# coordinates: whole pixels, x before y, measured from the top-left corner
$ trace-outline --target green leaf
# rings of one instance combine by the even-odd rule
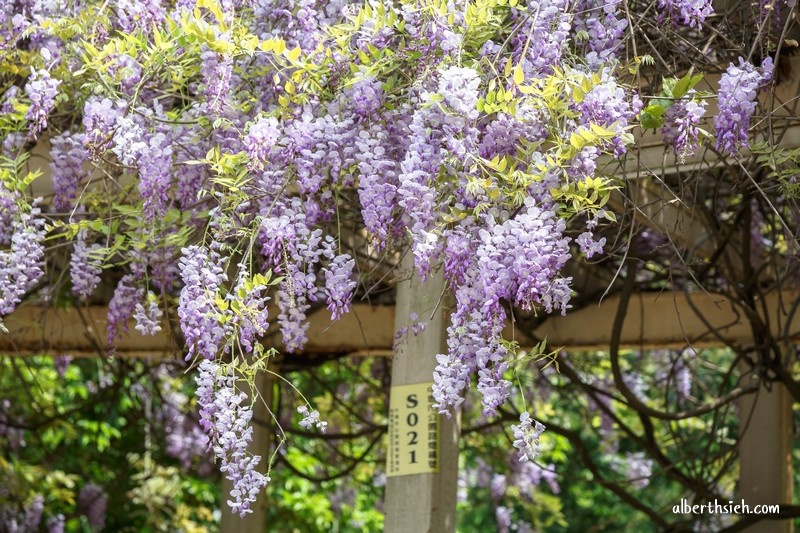
[[[688,74],[676,82],[672,90],[672,96],[675,98],[681,98],[687,94],[698,82],[702,80],[703,76],[699,75],[691,76]]]
[[[640,120],[642,128],[646,130],[659,128],[663,124],[663,120],[660,116],[664,114],[662,110],[656,117],[647,110],[646,110],[640,114]],[[654,106],[662,109],[661,106]]]

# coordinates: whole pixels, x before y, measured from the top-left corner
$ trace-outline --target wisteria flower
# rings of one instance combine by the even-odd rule
[[[306,429],[311,429],[313,425],[322,433],[326,432],[327,422],[320,420],[320,413],[316,410],[310,410],[308,406],[302,405],[297,408],[299,414],[303,415],[302,419],[299,423],[300,426]]]
[[[541,435],[546,429],[544,425],[539,422],[532,419],[531,415],[527,412],[523,412],[520,416],[520,424],[511,426],[514,438],[513,446],[518,449],[518,458],[520,462],[528,461],[532,461],[539,455],[539,439]]]
[[[758,89],[772,79],[773,65],[772,59],[768,57],[763,60],[760,74],[752,64],[739,57],[738,66],[731,63],[720,79],[719,92],[719,111],[715,120],[716,126],[716,146],[721,152],[734,155],[741,149],[749,147],[748,134],[750,126],[750,120],[757,107],[756,98]]]
[[[47,127],[47,117],[55,105],[55,101],[61,81],[51,77],[49,72],[44,69],[36,70],[32,68],[30,77],[25,87],[25,91],[31,101],[31,103],[26,115],[26,119],[30,121],[30,135],[33,139],[37,139],[40,132]]]

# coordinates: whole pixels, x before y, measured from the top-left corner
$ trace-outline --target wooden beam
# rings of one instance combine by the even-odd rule
[[[0,352],[25,354],[25,353],[58,355],[62,353],[98,355],[107,351],[107,308],[103,306],[92,306],[80,308],[58,309],[28,305],[23,305],[3,320],[9,333],[0,333]],[[304,353],[311,354],[365,352],[372,350],[391,350],[394,338],[393,325],[395,315],[393,306],[371,306],[367,304],[354,304],[351,311],[336,322],[331,320],[331,313],[326,309],[321,309],[309,316],[308,341]],[[128,322],[128,333],[123,334],[117,344],[117,353],[124,356],[167,357],[180,353],[179,348],[165,323],[160,334],[153,336],[143,336],[135,328],[135,321]],[[278,336],[271,336],[276,339],[276,349],[283,350]],[[274,317],[278,314],[273,310],[270,314]]]
[[[701,347],[720,346],[724,341],[747,345],[752,343],[752,331],[750,323],[744,313],[723,296],[717,294],[670,292],[666,291],[659,293],[639,293],[632,296],[621,337],[621,346],[648,348],[680,348],[688,346]],[[593,349],[608,349],[612,328],[620,300],[618,294],[605,299],[599,306],[590,306],[563,316],[550,316],[534,331],[537,337],[546,338],[550,346],[563,346],[572,350]],[[767,295],[763,304],[756,307],[769,309],[769,322],[773,335],[781,339],[786,332],[792,341],[800,341],[800,318],[796,312],[792,318],[791,323],[787,325],[789,308],[800,296],[800,292],[774,292]],[[713,334],[714,329],[721,336],[722,340]]]
[[[695,346],[718,346],[724,342],[711,334],[713,328],[727,341],[749,345],[752,333],[747,317],[722,295],[705,293],[663,292],[658,293],[640,293],[632,297],[631,306],[623,328],[621,342],[622,346],[656,348]],[[57,355],[62,353],[96,355],[106,349],[106,308],[100,306],[62,310],[25,305],[4,320],[10,333],[0,333],[0,353]],[[309,339],[305,354],[356,353],[363,355],[391,355],[394,342],[395,307],[391,306],[370,306],[366,304],[354,304],[351,313],[332,323],[330,313],[323,308],[310,316]],[[551,315],[534,332],[536,338],[547,338],[551,345],[574,349],[603,349],[608,347],[612,322],[620,299],[614,295],[605,299],[601,304],[570,312],[565,316]],[[785,331],[791,340],[800,341],[800,312],[796,313],[787,327],[789,307],[800,297],[800,291],[771,292],[759,308],[770,309],[769,322],[774,336],[782,337]],[[178,353],[178,347],[169,335],[141,336],[130,322],[128,334],[123,335],[118,344],[118,353],[123,356],[173,356]],[[511,325],[504,332],[506,338],[511,338]]]

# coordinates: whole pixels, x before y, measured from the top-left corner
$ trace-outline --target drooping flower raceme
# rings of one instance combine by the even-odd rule
[[[571,24],[572,15],[567,8],[569,3],[565,0],[540,0],[527,3],[527,11],[512,10],[512,13],[520,18],[522,23],[519,29],[511,38],[515,58],[521,63],[527,77],[535,77],[552,72],[553,67],[560,63],[567,42]]]
[[[250,168],[263,168],[264,164],[267,160],[270,152],[277,144],[282,135],[277,119],[273,117],[261,118],[251,125],[244,139],[245,148],[250,159]]]
[[[188,348],[187,360],[196,355],[213,360],[224,343],[226,332],[220,324],[217,316],[221,311],[215,302],[216,294],[226,277],[220,265],[221,259],[218,253],[214,251],[208,252],[204,247],[191,246],[183,249],[180,264],[181,275],[184,286],[180,294],[178,310],[181,326]]]
[[[45,224],[38,207],[32,207],[29,212],[19,213],[12,223],[13,232],[11,238],[10,249],[4,250],[0,249],[0,316],[11,313],[21,301],[22,297],[29,291],[34,288],[44,274],[43,267],[44,250]],[[4,188],[0,183],[0,198],[2,198]]]
[[[112,350],[121,331],[128,332],[128,327],[127,323],[133,314],[140,299],[140,292],[134,285],[134,276],[131,274],[126,274],[118,283],[114,293],[109,303],[107,317],[108,322],[107,329],[107,341],[110,349]]]
[[[261,460],[260,456],[250,454],[247,449],[252,439],[253,428],[249,425],[253,415],[244,393],[236,391],[234,378],[224,373],[217,362],[204,359],[199,366],[197,397],[200,408],[201,424],[209,439],[209,446],[220,461],[220,469],[232,483],[231,499],[226,501],[233,512],[242,516],[253,511],[249,508],[270,479],[256,469]]]
[[[674,25],[682,24],[691,27],[697,27],[701,25],[707,17],[711,16],[714,12],[711,0],[658,0],[658,10],[657,8],[659,23],[669,19]]]
[[[51,155],[52,161],[50,165],[54,196],[53,205],[56,210],[64,212],[71,210],[77,197],[79,184],[86,175],[83,166],[89,155],[83,145],[84,134],[66,131],[51,139]]]
[[[498,533],[507,533],[511,530],[512,522],[512,512],[510,508],[503,506],[498,506],[495,510],[495,517],[497,521],[498,529]]]
[[[344,314],[348,312],[350,305],[357,283],[353,278],[353,274],[355,266],[355,260],[348,254],[337,255],[327,267],[323,268],[323,272],[325,277],[325,292],[327,296],[327,307],[332,313],[332,320],[337,320]]]
[[[83,116],[84,136],[83,141],[92,156],[96,157],[103,153],[108,147],[118,118],[123,116],[125,104],[120,101],[115,102],[107,98],[90,97],[85,103]]]
[[[590,90],[575,108],[580,112],[579,123],[584,126],[595,124],[613,131],[616,135],[611,141],[614,151],[614,155],[619,156],[625,153],[627,143],[625,136],[628,124],[632,123],[634,119],[641,109],[642,103],[635,91],[631,97],[611,73],[610,69],[606,68],[601,73],[601,82]]]
[[[20,197],[19,193],[9,190],[0,184],[0,248],[4,248],[10,245],[12,237],[14,233],[15,227],[14,221],[18,211],[17,203]]]
[[[134,318],[136,322],[135,328],[143,335],[154,335],[161,331],[161,327],[160,323],[163,313],[160,308],[154,294],[150,292],[145,303],[139,301],[136,305],[134,313]]]
[[[574,10],[573,33],[584,31],[588,37],[586,44],[588,51],[585,58],[590,69],[596,69],[616,59],[622,46],[622,39],[628,26],[624,13],[620,13],[621,0],[580,0]]]
[[[508,351],[501,341],[506,315],[502,302],[510,302],[525,309],[540,305],[548,312],[555,310],[566,311],[571,294],[568,280],[557,275],[569,257],[568,239],[562,237],[566,224],[552,212],[538,207],[534,199],[529,197],[516,216],[499,223],[490,214],[483,218],[484,227],[475,225],[464,232],[478,243],[475,252],[461,256],[467,264],[456,269],[454,265],[445,268],[452,272],[459,272],[461,283],[455,289],[456,309],[451,318],[452,323],[448,331],[448,352],[437,356],[437,366],[434,372],[433,397],[440,412],[447,414],[462,402],[473,372],[478,373],[478,389],[481,394],[485,415],[492,416],[509,395],[510,382],[502,377],[508,366],[507,360]]]
[[[29,134],[33,139],[37,139],[40,132],[47,127],[47,117],[55,105],[55,101],[61,81],[51,77],[49,72],[44,69],[36,70],[32,68],[30,77],[25,87],[25,91],[31,102],[25,118],[30,121]]]
[[[545,430],[545,426],[539,422],[534,420],[528,412],[523,412],[520,416],[520,424],[510,426],[513,432],[514,438],[513,446],[518,449],[518,458],[520,462],[527,461],[533,461],[539,453],[539,439],[541,435]]]
[[[70,263],[70,274],[73,286],[71,291],[82,300],[88,299],[93,293],[100,281],[100,276],[102,272],[102,259],[95,253],[101,248],[101,244],[95,243],[87,246],[86,240],[87,236],[86,231],[81,231],[78,235],[73,250]]]
[[[423,106],[414,113],[411,129],[411,141],[400,166],[398,194],[400,198],[399,204],[404,211],[406,225],[411,231],[414,241],[412,245],[417,271],[423,277],[429,272],[433,261],[441,250],[442,243],[432,231],[437,221],[437,193],[435,182],[442,164],[450,157],[460,159],[462,164],[468,164],[464,159],[476,151],[478,132],[473,123],[478,116],[477,105],[479,97],[478,88],[481,81],[475,69],[451,67],[441,72],[437,92],[422,94]],[[447,112],[441,108],[439,101],[445,105]]]
[[[372,235],[377,249],[382,250],[391,240],[395,216],[398,181],[397,169],[398,165],[387,152],[386,145],[390,135],[389,129],[378,123],[370,124],[370,129],[360,131],[355,142],[357,149],[355,156],[360,174],[358,185],[359,200],[362,206],[362,215],[366,229]]]
[[[267,305],[270,298],[267,294],[268,285],[251,283],[248,278],[248,269],[246,265],[241,264],[237,284],[233,291],[227,295],[226,299],[233,301],[239,300],[239,310],[233,317],[233,322],[236,326],[237,339],[243,352],[248,354],[252,353],[258,337],[265,334],[269,326],[268,320],[269,316]]]
[[[181,390],[181,386],[174,386],[165,371],[167,367],[163,366],[155,370],[153,377],[158,383],[161,400],[155,413],[156,417],[166,432],[167,454],[179,460],[184,468],[188,469],[198,462],[202,471],[207,471],[210,466],[209,458],[205,454],[207,446],[207,437],[193,415],[189,413],[190,399]],[[143,386],[141,395],[149,395],[149,390]]]
[[[202,67],[201,74],[204,80],[204,90],[209,112],[218,113],[224,109],[229,103],[231,91],[230,91],[233,66],[233,58],[227,55],[208,50],[202,54]]]
[[[676,100],[667,110],[664,116],[663,137],[665,144],[672,146],[675,154],[680,162],[693,155],[698,148],[699,124],[705,113],[706,101],[692,98],[693,90],[687,94],[687,99]]]
[[[761,73],[750,63],[739,57],[739,66],[731,63],[725,73],[721,76],[719,88],[719,112],[715,119],[717,141],[715,146],[722,152],[734,156],[740,149],[749,147],[748,134],[751,118],[757,106],[756,99],[758,89],[772,79],[773,65],[772,59],[768,57],[762,62]]]
[[[168,190],[171,184],[171,174],[173,151],[171,139],[161,131],[149,136],[147,149],[138,162],[139,172],[139,189],[140,195],[144,201],[143,209],[148,222],[163,215],[169,202]]]

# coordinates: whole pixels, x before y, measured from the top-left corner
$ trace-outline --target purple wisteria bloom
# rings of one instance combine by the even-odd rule
[[[226,330],[220,325],[217,315],[222,312],[215,301],[220,285],[227,279],[220,265],[220,257],[218,253],[199,246],[191,246],[183,249],[180,264],[181,275],[184,285],[180,294],[178,310],[181,326],[188,348],[187,361],[196,355],[212,361],[225,342]]]
[[[570,30],[572,17],[567,0],[540,0],[527,5],[530,11],[522,11],[512,10],[512,16],[521,20],[520,29],[511,36],[511,40],[515,59],[521,63],[526,77],[539,77],[544,74],[549,74],[556,65],[560,62],[567,43]]]
[[[246,265],[240,264],[239,279],[233,292],[228,294],[227,299],[241,298],[242,293],[246,295],[239,301],[240,311],[233,316],[233,321],[236,325],[239,345],[244,353],[252,353],[257,337],[265,334],[269,326],[268,320],[269,314],[267,303],[271,298],[267,296],[268,286],[262,284],[253,286],[246,289],[249,277]]]
[[[697,27],[703,23],[705,19],[714,14],[714,12],[711,0],[658,0],[657,12],[659,23],[667,19],[671,21],[674,26],[680,24],[692,27]]]
[[[327,422],[321,421],[319,412],[316,410],[310,410],[308,406],[302,405],[297,408],[299,414],[303,415],[302,419],[299,423],[300,426],[306,429],[311,429],[314,425],[321,433],[325,433]]]
[[[87,236],[86,231],[80,231],[78,235],[73,248],[70,263],[70,275],[72,282],[72,292],[82,300],[88,299],[93,293],[100,281],[102,270],[102,258],[98,256],[96,252],[101,248],[101,244],[95,243],[87,246],[86,238]]]
[[[391,229],[395,221],[396,202],[398,183],[398,165],[387,151],[386,145],[390,137],[389,131],[381,123],[370,124],[370,129],[360,131],[355,141],[357,149],[355,156],[360,174],[358,185],[359,198],[362,208],[362,215],[366,229],[373,237],[376,248],[381,251],[387,244],[391,235]]]
[[[725,73],[721,76],[719,88],[719,112],[715,119],[716,127],[716,148],[722,152],[734,156],[740,149],[749,147],[748,134],[751,118],[757,107],[756,98],[758,89],[772,79],[773,67],[772,59],[768,57],[762,62],[761,73],[750,63],[739,57],[739,66],[731,63]]]
[[[59,85],[61,81],[50,77],[50,73],[44,69],[36,70],[32,68],[30,77],[25,87],[25,91],[31,102],[25,118],[30,121],[29,132],[31,138],[37,139],[40,132],[47,127],[47,116],[54,107]]]
[[[140,292],[134,285],[134,276],[128,273],[119,281],[114,293],[109,303],[107,317],[108,322],[107,329],[107,341],[112,350],[121,331],[128,332],[128,321],[134,313],[137,304],[140,298]]]
[[[161,0],[117,0],[116,11],[118,17],[117,24],[124,32],[132,32],[138,29],[148,29],[161,23],[165,17],[166,11],[162,4]]]
[[[605,236],[598,241],[594,240],[593,232],[587,231],[579,236],[576,240],[580,247],[581,252],[585,254],[586,258],[592,258],[594,255],[603,253],[603,247],[606,242]]]
[[[399,205],[403,210],[406,224],[414,237],[413,249],[417,271],[424,278],[430,270],[433,261],[441,251],[442,242],[433,231],[437,218],[435,179],[446,158],[465,158],[474,148],[477,143],[478,131],[473,124],[478,115],[477,104],[479,97],[478,88],[480,81],[477,71],[467,68],[451,67],[441,71],[436,93],[426,93],[422,96],[423,104],[414,114],[410,128],[411,140],[403,160],[400,165],[398,194],[400,198]],[[445,105],[445,110],[439,102]]]
[[[218,363],[205,359],[199,365],[197,397],[200,408],[201,425],[209,437],[209,447],[220,461],[220,469],[232,483],[233,487],[227,502],[233,512],[242,516],[253,511],[249,508],[256,500],[260,492],[269,482],[271,478],[255,470],[262,458],[248,452],[247,448],[252,439],[253,428],[250,424],[253,414],[244,393],[236,391],[234,378],[221,371]]]
[[[541,435],[546,429],[544,425],[539,422],[534,420],[528,412],[523,412],[520,416],[520,424],[510,426],[513,432],[514,438],[513,446],[519,450],[518,455],[519,462],[529,461],[533,461],[539,453],[539,439]]]
[[[86,100],[83,117],[84,135],[83,141],[92,156],[96,157],[104,152],[108,148],[118,118],[123,115],[125,104],[121,101],[115,102],[107,98],[99,98],[94,96]]]
[[[40,216],[40,209],[34,206],[30,211],[21,213],[12,219],[12,230],[9,249],[0,250],[0,316],[11,313],[21,301],[22,297],[35,287],[44,274],[43,265],[44,252],[45,222]],[[4,188],[0,183],[0,200],[3,196]]]
[[[64,212],[72,209],[77,196],[79,183],[87,176],[83,166],[88,158],[88,154],[84,146],[84,134],[65,131],[51,139],[51,150],[50,154],[52,159],[50,166],[54,192],[53,205],[56,210]]]
[[[325,280],[325,292],[327,296],[327,307],[332,313],[332,320],[338,320],[341,316],[349,311],[350,305],[357,283],[353,277],[355,265],[355,260],[348,254],[342,254],[336,256],[330,264],[323,269]]]
[[[282,135],[278,120],[273,117],[263,117],[250,126],[244,140],[245,149],[250,159],[249,167],[252,169],[256,168],[261,169],[267,161],[270,153],[277,144]]]
[[[137,303],[133,315],[136,322],[135,329],[139,331],[142,335],[155,335],[161,331],[161,318],[163,314],[153,294],[149,293],[146,304],[141,302]]]
[[[693,155],[698,148],[699,124],[705,114],[707,102],[704,100],[682,99],[675,102],[666,111],[664,117],[665,121],[662,129],[664,143],[673,147],[674,153],[680,162]],[[691,97],[694,91],[690,91],[687,97]]]
[[[90,483],[81,488],[78,498],[77,506],[79,511],[86,516],[90,526],[99,530],[103,528],[105,524],[108,497],[103,488],[95,484]]]
[[[622,40],[628,25],[625,15],[619,8],[623,0],[580,0],[575,7],[572,32],[576,33],[584,31],[588,37],[586,44],[588,50],[586,54],[586,62],[590,69],[597,69],[608,64],[616,59],[622,46]]]
[[[375,117],[378,111],[382,106],[383,90],[379,81],[375,80],[373,76],[367,76],[348,87],[344,90],[344,94],[350,103],[355,113],[362,119],[367,118]]]

